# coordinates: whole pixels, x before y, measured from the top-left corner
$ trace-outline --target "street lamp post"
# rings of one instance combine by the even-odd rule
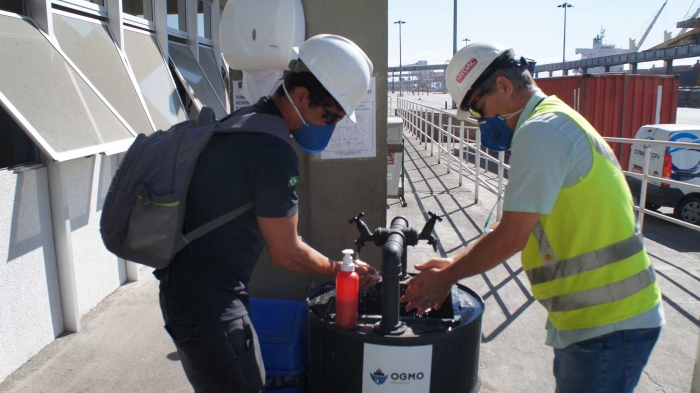
[[[456,53],[457,49],[457,0],[454,0],[453,24],[453,55]]]
[[[461,41],[465,41],[465,46],[467,46],[469,41],[471,41],[470,39],[466,38]]]
[[[454,0],[453,24],[453,55],[456,53],[457,49],[457,0]],[[452,109],[456,109],[457,105],[455,101],[453,99],[452,101]]]
[[[566,2],[564,2],[564,3],[557,6],[559,8],[563,8],[564,10],[564,25],[563,46],[563,64],[566,60],[565,59],[566,37],[566,12],[567,8],[571,8],[574,6]],[[567,70],[563,71],[564,75],[568,74],[567,73]]]
[[[406,23],[405,21],[399,20],[394,22],[394,24],[398,24],[399,25],[400,47],[400,71],[399,75],[400,91],[400,95],[398,96],[402,97],[403,96],[403,92],[402,75],[402,59],[401,38],[401,25]]]

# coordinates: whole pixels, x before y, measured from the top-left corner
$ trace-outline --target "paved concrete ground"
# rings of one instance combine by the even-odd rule
[[[144,268],[143,280],[123,286],[82,319],[84,328],[80,333],[60,337],[0,384],[0,392],[184,392],[191,391],[174,351],[174,347],[164,331],[157,301],[157,283]],[[530,295],[529,286],[517,254],[504,264],[483,275],[466,279],[463,283],[482,295],[486,304],[483,327],[480,367],[483,392],[554,392],[554,380],[551,374],[552,350],[544,345],[546,312]],[[641,393],[658,392],[689,392],[700,325],[700,245],[698,233],[648,217],[645,226],[648,249],[658,273],[658,278],[664,297],[667,323],[637,390]],[[406,135],[406,191],[407,207],[402,208],[396,199],[389,199],[388,220],[397,215],[405,215],[413,226],[422,227],[429,210],[447,216],[435,229],[441,240],[439,255],[449,255],[479,236],[487,215],[496,201],[496,196],[482,189],[478,203],[473,202],[473,183],[465,179],[465,187],[459,187],[455,169],[450,173],[413,138]],[[408,251],[410,267],[435,255],[429,246],[422,244]]]

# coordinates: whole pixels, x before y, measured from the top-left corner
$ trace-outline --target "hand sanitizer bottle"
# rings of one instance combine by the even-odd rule
[[[354,264],[352,259],[353,249],[347,249],[342,251],[344,255],[341,271],[336,274],[336,314],[335,321],[337,326],[346,329],[353,329],[357,327],[358,311],[359,281],[359,276],[354,270]]]

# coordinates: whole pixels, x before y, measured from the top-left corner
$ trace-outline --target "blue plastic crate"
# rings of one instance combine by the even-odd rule
[[[267,376],[292,376],[304,373],[308,365],[308,359],[306,347],[307,323],[306,307],[305,302],[285,300],[251,298],[250,302],[251,312],[251,319],[258,336],[259,342]],[[288,390],[276,390],[281,393]]]

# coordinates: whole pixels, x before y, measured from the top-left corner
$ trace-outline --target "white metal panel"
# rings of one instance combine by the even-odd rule
[[[60,11],[54,11],[54,32],[61,48],[90,80],[137,133],[149,134],[153,132],[154,127],[146,111],[134,79],[118,45],[112,38],[120,35],[114,33],[105,22]]]
[[[155,35],[135,29],[125,28],[125,37],[126,51],[128,58],[152,119],[156,128],[164,130],[175,124],[187,119],[178,93],[166,62],[162,58]]]
[[[226,108],[227,106],[228,98],[223,80],[216,61],[213,49],[210,47],[199,45],[199,62],[204,72],[214,88],[215,91]]]
[[[29,19],[0,11],[0,48],[3,52],[0,62],[0,102],[47,155],[54,160],[59,161],[74,158],[77,151],[82,155],[95,154],[130,144],[135,134],[121,117],[48,36],[28,23]],[[37,99],[41,99],[42,105],[36,105]]]
[[[200,65],[195,59],[188,46],[170,41],[169,46],[169,51],[170,57],[175,65],[177,75],[199,108],[202,106],[208,106],[213,108],[216,114],[217,118],[222,118],[228,113],[205,74]]]

